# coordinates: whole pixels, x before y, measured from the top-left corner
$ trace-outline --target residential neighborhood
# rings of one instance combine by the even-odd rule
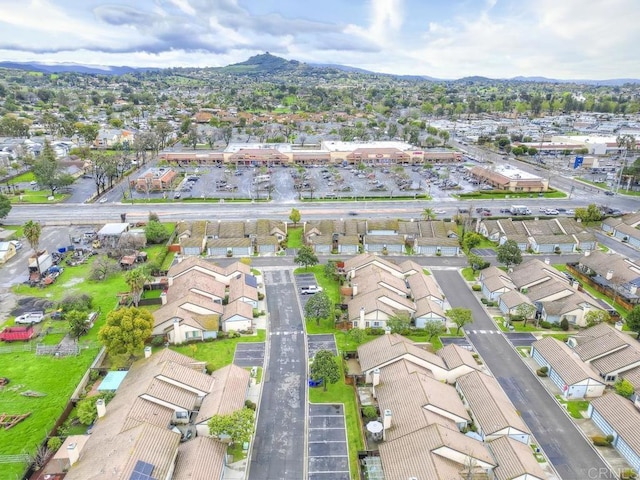
[[[477,76],[449,80],[319,65],[258,52],[247,60],[226,66],[131,69],[125,73],[46,70],[45,66],[0,65],[0,399],[0,480],[122,479],[215,480],[535,480],[634,479],[640,475],[640,293],[640,105],[638,81],[564,82],[539,77],[494,79]],[[94,13],[108,22],[121,22],[103,6]],[[289,23],[287,30],[319,28],[310,20],[302,27]],[[190,3],[181,2],[182,15],[193,16]],[[141,21],[131,9],[127,22]]]

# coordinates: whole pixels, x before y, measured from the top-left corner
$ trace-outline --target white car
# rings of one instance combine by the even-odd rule
[[[32,312],[27,312],[15,318],[15,324],[29,324],[40,323],[44,318],[44,311],[36,311]]]
[[[565,211],[566,215],[575,215],[575,210],[571,209],[569,209]]]
[[[318,293],[323,291],[322,287],[315,285],[310,285],[312,286],[308,286],[302,287],[300,289],[300,294],[302,295],[313,294]]]
[[[544,213],[547,215],[558,215],[559,213],[559,211],[555,209],[546,209]]]
[[[442,215],[446,214],[446,211],[444,210],[434,210],[433,213],[437,215]]]

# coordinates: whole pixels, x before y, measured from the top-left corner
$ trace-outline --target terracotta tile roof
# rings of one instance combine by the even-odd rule
[[[518,478],[525,478],[529,480],[543,480],[549,478],[537,461],[530,446],[506,436],[503,436],[492,441],[487,444],[497,462],[498,466],[494,470],[495,480],[512,480]]]
[[[199,411],[194,423],[200,423],[208,421],[213,415],[225,415],[242,408],[246,399],[247,390],[249,385],[250,375],[248,371],[232,364],[215,371],[212,375],[213,379],[213,386],[210,394],[205,397]]]
[[[212,297],[223,299],[225,295],[225,285],[209,275],[200,271],[194,270],[188,275],[182,275],[174,278],[172,284],[167,291],[167,303],[170,303],[185,296],[190,293],[203,296],[209,299]]]
[[[175,471],[173,473],[172,480],[208,480],[222,478],[226,457],[227,445],[210,437],[198,436],[188,441],[180,444],[176,461]]]
[[[437,351],[437,355],[443,359],[449,371],[464,365],[472,368],[476,370],[480,368],[473,355],[469,350],[460,347],[454,344],[450,344]]]
[[[532,345],[545,359],[553,369],[557,372],[567,385],[572,385],[588,379],[603,383],[589,367],[573,354],[571,349],[566,344],[551,337],[546,337],[542,339],[535,341]]]
[[[446,370],[446,365],[443,359],[437,355],[427,351],[416,345],[410,340],[397,334],[387,334],[379,337],[358,347],[358,355],[363,372],[391,362],[405,356],[412,356]]]
[[[636,408],[632,402],[614,393],[606,393],[600,397],[593,399],[591,402],[592,407],[597,410],[618,435],[623,439],[636,454],[640,454],[640,413]]]
[[[488,436],[509,428],[528,434],[529,430],[519,414],[494,377],[475,371],[457,378],[457,387],[463,394],[472,412],[476,424],[480,427],[484,434]]]

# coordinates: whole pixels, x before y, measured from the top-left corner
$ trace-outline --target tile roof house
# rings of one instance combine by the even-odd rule
[[[589,277],[590,281],[598,286],[602,287],[613,295],[613,292],[627,303],[632,305],[640,304],[640,293],[638,289],[640,286],[640,261],[630,259],[614,253],[606,253],[599,251],[593,251],[584,255],[578,262],[576,269],[581,273]]]
[[[640,229],[637,228],[640,224],[640,214],[636,213],[637,214],[629,214],[619,218],[609,218],[604,221],[601,228],[606,232],[611,233],[616,238],[623,242],[627,242],[635,248],[640,248]]]
[[[496,480],[544,480],[548,477],[532,453],[529,446],[518,441],[514,440],[507,436],[503,436],[492,441],[487,444],[488,448],[492,453],[498,465],[493,471]]]
[[[249,373],[238,367],[229,367],[242,370],[245,376],[243,381],[230,382],[222,372],[211,376],[203,372],[201,364],[186,356],[164,349],[134,363],[118,389],[114,398],[107,406],[98,405],[98,416],[91,434],[83,445],[79,442],[75,446],[79,451],[68,451],[70,467],[66,475],[69,480],[84,480],[89,478],[97,480],[118,479],[129,480],[142,462],[148,466],[150,478],[199,479],[212,478],[224,468],[226,446],[201,431],[195,439],[181,443],[181,434],[174,425],[189,422],[189,418],[205,405],[210,395],[216,395],[217,390],[225,392],[218,403],[228,404],[230,408],[242,408],[249,381]],[[191,462],[200,453],[208,455]]]
[[[375,256],[365,254],[346,261],[345,270],[350,281],[352,294],[347,307],[348,318],[354,327],[363,329],[369,327],[385,328],[389,319],[403,311],[416,327],[423,328],[427,321],[447,322],[444,311],[444,296],[434,279],[422,273],[422,267],[412,262],[407,262],[397,265]]]
[[[542,367],[547,367],[549,377],[559,389],[564,399],[571,399],[591,397],[598,397],[604,393],[605,383],[585,364],[581,361],[565,343],[551,337],[546,337],[534,342],[531,349],[531,357]]]
[[[624,377],[626,372],[640,367],[640,346],[637,341],[627,334],[616,329],[605,323],[601,323],[572,335],[567,341],[567,345],[572,348],[579,360],[590,366],[593,371],[606,383],[613,384],[620,376]]]
[[[588,410],[588,415],[604,435],[613,435],[614,439],[612,445],[637,473],[640,469],[640,413],[632,402],[614,393],[608,393],[590,402]]]
[[[525,444],[529,444],[531,433],[519,414],[495,378],[478,371],[474,371],[460,377],[456,381],[456,389],[471,412],[474,423],[477,428],[477,432],[484,441],[490,441],[503,436],[507,436]]]
[[[220,329],[226,332],[248,330],[252,329],[253,309],[258,307],[257,278],[251,274],[248,266],[240,262],[235,262],[223,268],[198,257],[184,257],[182,261],[170,268],[168,274],[168,289],[163,295],[163,306],[154,313],[155,321],[153,335],[164,335],[170,343],[178,344],[191,340],[203,340],[216,337]],[[226,299],[228,303],[224,305]]]
[[[405,360],[430,371],[435,379],[452,383],[460,376],[480,368],[470,352],[455,345],[451,345],[440,350],[437,354],[429,352],[408,339],[397,334],[386,334],[358,347],[358,357],[362,371],[365,376],[366,383],[373,383],[373,371],[401,360]]]

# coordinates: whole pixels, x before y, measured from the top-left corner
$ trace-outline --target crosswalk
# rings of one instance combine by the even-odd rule
[[[467,333],[470,334],[502,334],[503,332],[499,330],[468,330]]]

